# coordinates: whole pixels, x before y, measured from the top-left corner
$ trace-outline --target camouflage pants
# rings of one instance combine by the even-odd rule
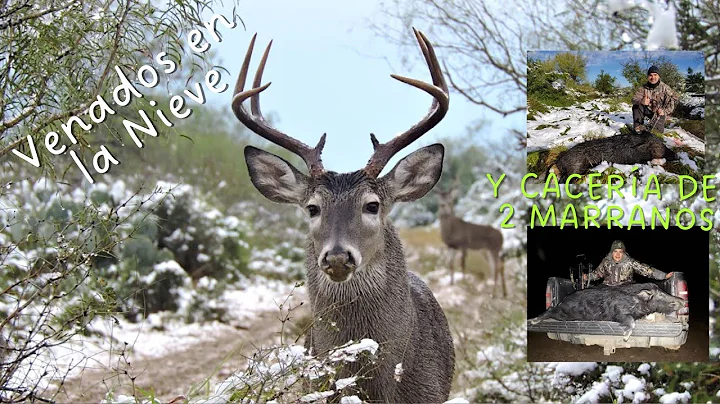
[[[644,118],[647,117],[651,118],[654,114],[648,106],[642,105],[633,105],[632,108],[633,122],[633,126],[642,125],[644,122]]]
[[[647,126],[647,130],[654,130],[662,132],[664,129],[665,120],[665,116],[655,116],[655,115],[648,106],[642,105],[632,105],[633,123],[633,127],[644,124],[644,118],[647,117],[651,118],[651,119]]]

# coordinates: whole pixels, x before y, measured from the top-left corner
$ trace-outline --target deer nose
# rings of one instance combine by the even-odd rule
[[[324,255],[322,262],[324,267],[333,267],[337,268],[349,266],[350,267],[354,267],[356,264],[351,252],[339,246],[335,246]]]

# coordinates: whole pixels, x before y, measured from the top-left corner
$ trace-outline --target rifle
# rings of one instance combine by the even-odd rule
[[[664,130],[666,115],[662,115],[662,116],[655,113],[651,119],[649,123],[649,128],[647,129],[651,132]]]
[[[649,132],[657,131],[661,131],[661,128],[664,132],[664,128],[667,112],[661,116],[656,113],[655,112],[649,122]],[[660,107],[664,108],[665,105],[667,105],[667,94],[664,94],[663,97],[661,104],[660,102]]]

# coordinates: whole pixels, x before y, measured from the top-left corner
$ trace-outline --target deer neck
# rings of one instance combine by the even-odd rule
[[[439,213],[440,225],[441,236],[446,236],[452,233],[454,226],[455,228],[455,223],[460,220],[452,213]]]

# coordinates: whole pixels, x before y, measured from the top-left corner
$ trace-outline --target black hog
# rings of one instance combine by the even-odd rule
[[[530,321],[532,325],[546,319],[552,319],[564,321],[613,321],[622,324],[625,329],[624,340],[628,340],[635,326],[635,320],[653,313],[669,314],[684,307],[686,302],[681,298],[667,294],[655,284],[648,283],[644,284],[633,284],[611,287],[603,287],[584,289],[567,295],[561,303]]]
[[[631,283],[618,286],[608,286],[604,284],[599,284],[591,287],[597,289],[610,288],[614,288],[630,294],[636,294],[644,290],[650,290],[655,292],[659,292],[666,293],[655,283]]]
[[[663,140],[649,132],[645,131],[638,134],[620,134],[605,138],[592,140],[581,143],[560,154],[552,168],[562,183],[572,174],[585,174],[588,170],[604,161],[620,164],[629,164],[644,163],[656,159],[677,160],[678,156],[664,144]]]

